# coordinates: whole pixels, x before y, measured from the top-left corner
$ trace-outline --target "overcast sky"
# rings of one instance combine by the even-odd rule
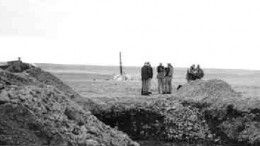
[[[86,64],[99,65],[117,65],[119,51],[123,52],[123,65],[142,65],[146,61],[150,61],[153,66],[157,66],[159,62],[165,63],[169,62],[178,67],[187,67],[193,64],[201,64],[202,67],[213,68],[223,68],[260,69],[259,57],[260,41],[260,0],[0,0],[0,61],[12,60],[20,56],[24,61],[38,63]]]

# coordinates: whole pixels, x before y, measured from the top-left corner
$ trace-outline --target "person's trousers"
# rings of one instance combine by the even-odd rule
[[[148,79],[144,79],[146,80],[142,80],[142,95],[144,95],[148,94],[149,83]]]
[[[151,92],[151,84],[152,78],[149,78],[148,81],[148,92]]]
[[[160,94],[164,93],[164,78],[158,78],[158,93]]]
[[[172,77],[165,77],[165,93],[171,94],[172,90]]]

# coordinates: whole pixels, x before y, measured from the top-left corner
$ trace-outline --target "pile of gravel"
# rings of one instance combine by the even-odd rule
[[[81,146],[133,146],[138,144],[132,141],[127,135],[108,126],[101,122],[87,110],[84,110],[72,100],[71,95],[78,96],[73,90],[61,82],[61,81],[50,74],[45,72],[40,69],[33,68],[21,73],[13,73],[5,71],[0,71],[0,82],[1,86],[0,93],[0,145],[40,145]]]
[[[255,97],[247,98],[249,97],[244,97],[240,94],[234,91],[231,86],[227,83],[221,80],[207,80],[209,81],[198,80],[182,86],[177,92],[177,93],[180,98],[180,100],[184,105],[198,108],[204,116],[212,132],[213,132],[222,138],[222,140],[231,142],[239,144],[249,144],[260,145],[260,107],[260,97]]]
[[[210,80],[206,81],[200,80],[192,81],[182,86],[177,92],[179,95],[180,96],[186,98],[186,99],[191,98],[194,100],[200,101],[210,99],[210,100],[214,99],[218,99],[221,100],[224,98],[239,96],[239,94],[235,92],[229,84],[221,80],[213,79],[215,80]]]
[[[69,86],[63,82],[61,80],[50,73],[45,71],[40,68],[31,68],[27,70],[26,69],[26,74],[27,73],[32,77],[33,77],[39,81],[40,82],[47,85],[52,85],[59,89],[60,90],[66,92],[66,93],[71,95],[73,99],[75,97],[80,97],[80,95],[76,92]]]

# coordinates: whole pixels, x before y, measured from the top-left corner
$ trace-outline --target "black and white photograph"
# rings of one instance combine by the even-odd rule
[[[260,0],[0,0],[0,146],[260,146],[260,4]]]

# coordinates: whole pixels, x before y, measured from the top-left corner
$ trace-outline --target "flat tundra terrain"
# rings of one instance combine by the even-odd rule
[[[97,98],[120,97],[125,96],[123,97],[135,96],[140,95],[141,89],[141,79],[140,73],[141,67],[125,67],[124,72],[132,77],[129,81],[123,82],[114,81],[113,79],[115,75],[119,74],[119,67],[115,66],[98,66],[76,65],[67,65],[45,64],[37,64],[43,69],[52,73],[69,85],[75,90],[82,95],[88,97],[95,99]],[[205,76],[202,80],[216,79],[220,79],[230,84],[235,91],[242,93],[243,96],[248,97],[260,97],[260,71],[246,70],[224,69],[204,69]],[[187,69],[185,68],[175,68],[174,72],[173,81],[173,88],[175,88],[179,85],[185,84],[186,82],[185,78]],[[157,90],[156,67],[153,67],[154,71],[154,77],[152,81],[152,90],[154,95],[157,95]]]

